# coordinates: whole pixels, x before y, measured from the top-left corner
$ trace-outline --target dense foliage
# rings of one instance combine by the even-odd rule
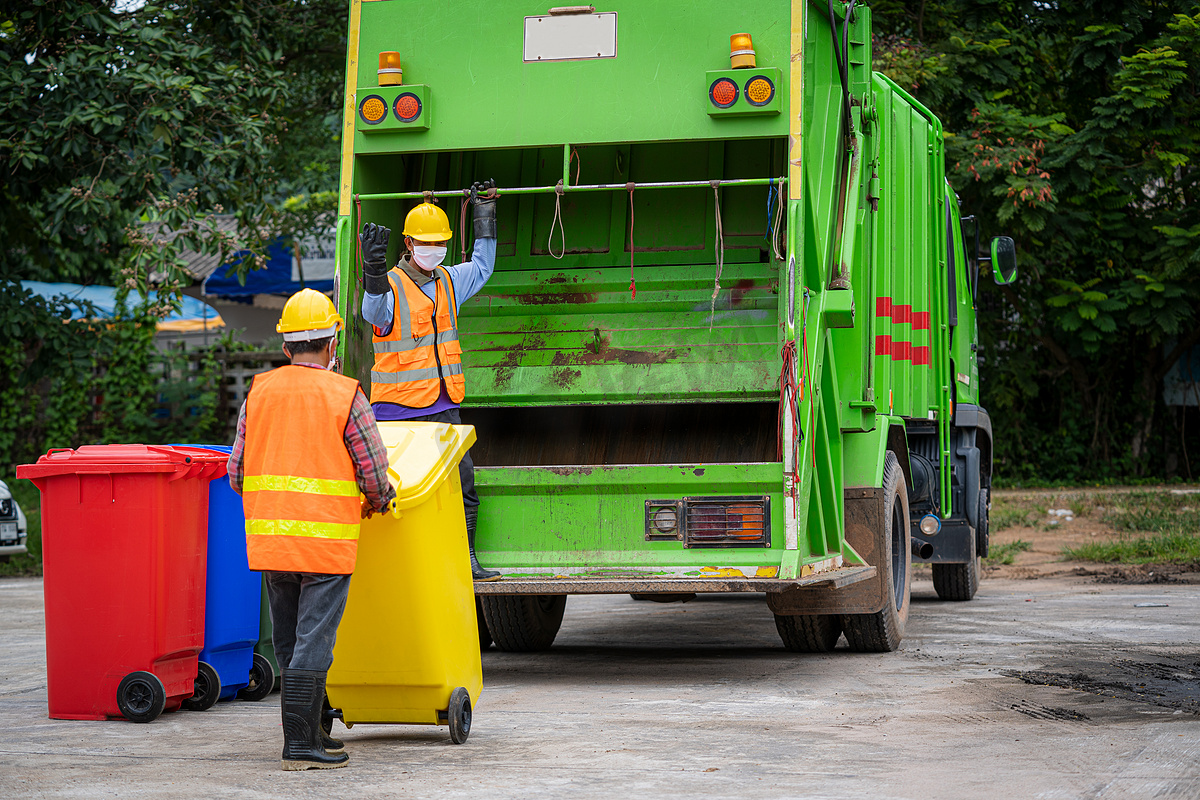
[[[261,252],[269,236],[285,231],[299,238],[314,226],[336,183],[346,6],[343,0],[185,0],[141,3],[110,0],[31,0],[0,10],[0,167],[6,179],[0,189],[0,327],[11,343],[0,360],[0,471],[49,447],[93,441],[158,441],[214,435],[215,371],[185,380],[180,361],[154,351],[155,321],[175,304],[180,288],[180,250],[229,253],[242,247]],[[123,311],[113,320],[66,323],[67,309],[22,292],[18,281],[26,279],[116,285]],[[239,224],[233,233],[215,226],[219,214],[235,214]],[[169,408],[182,411],[179,419],[162,415]]]
[[[986,282],[981,302],[982,388],[996,427],[1001,477],[1008,480],[1089,481],[1147,476],[1195,478],[1200,472],[1200,418],[1195,410],[1164,407],[1161,382],[1178,357],[1200,341],[1200,96],[1200,6],[1192,2],[937,0],[875,3],[876,63],[945,121],[951,178],[967,213],[977,213],[990,233],[1008,233],[1017,239],[1022,273],[1016,284],[1000,289]]]

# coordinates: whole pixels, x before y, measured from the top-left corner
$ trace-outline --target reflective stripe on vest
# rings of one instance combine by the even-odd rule
[[[286,475],[257,475],[245,477],[243,484],[243,491],[274,491],[324,495],[358,497],[360,493],[356,481],[320,479]]]
[[[246,423],[243,495],[246,523],[248,564],[254,570],[346,575],[354,571],[361,512],[355,465],[344,443],[344,433],[358,387],[355,380],[332,372],[301,366],[287,366],[256,376],[246,402]]]
[[[447,394],[452,401],[460,403],[465,396],[465,378],[460,356],[461,348],[458,342],[457,309],[453,283],[448,271],[439,267],[436,271],[434,298],[430,299],[402,269],[394,268],[388,275],[393,297],[393,326],[386,336],[373,335],[374,362],[372,373],[371,403],[388,402],[411,408],[427,408],[437,401],[444,381]]]

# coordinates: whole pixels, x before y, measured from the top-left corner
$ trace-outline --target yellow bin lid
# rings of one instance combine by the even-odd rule
[[[447,479],[476,440],[474,426],[430,422],[390,421],[377,423],[388,452],[388,477],[397,494],[394,512],[422,504]]]

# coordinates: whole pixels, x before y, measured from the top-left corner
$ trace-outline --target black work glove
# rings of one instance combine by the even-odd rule
[[[391,288],[387,276],[386,256],[390,232],[388,228],[368,222],[363,228],[360,238],[363,264],[363,282],[366,293],[378,295],[389,293]]]
[[[473,225],[475,238],[497,238],[495,183],[494,179],[488,179],[473,184],[471,188],[471,198],[473,206]],[[493,190],[488,197],[489,190]]]

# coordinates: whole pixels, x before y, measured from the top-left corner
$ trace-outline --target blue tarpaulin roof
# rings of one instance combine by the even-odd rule
[[[83,319],[95,316],[84,303],[90,303],[101,317],[113,317],[116,313],[116,287],[96,285],[86,286],[70,283],[53,283],[37,281],[21,281],[22,287],[47,299],[60,298],[76,302],[71,304],[71,319]],[[192,325],[212,327],[220,327],[224,324],[216,310],[201,300],[188,296],[183,296],[181,310],[160,321],[158,328],[170,330]]]
[[[278,241],[267,247],[268,260],[265,268],[247,272],[244,284],[240,283],[235,272],[243,257],[243,253],[235,254],[231,260],[211,274],[204,282],[202,289],[203,295],[230,298],[247,297],[259,294],[275,294],[290,295],[304,288],[311,288],[323,292],[333,291],[332,268],[333,260],[332,246],[329,253],[321,252],[324,248],[309,246],[312,255],[302,261],[305,278],[303,284],[298,280],[299,274],[291,247],[285,247]]]

